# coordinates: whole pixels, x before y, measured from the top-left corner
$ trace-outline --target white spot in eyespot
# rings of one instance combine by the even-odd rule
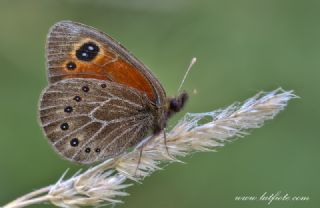
[[[89,55],[85,52],[84,51],[81,55],[84,57],[87,57]]]
[[[94,49],[94,47],[90,45],[88,46],[88,50],[93,51]]]

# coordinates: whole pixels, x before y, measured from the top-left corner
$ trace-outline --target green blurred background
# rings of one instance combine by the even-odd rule
[[[145,179],[143,184],[137,184],[128,189],[131,196],[122,198],[126,203],[117,207],[189,208],[234,207],[320,207],[320,161],[319,112],[320,100],[319,93],[320,69],[320,1],[313,0],[157,0],[0,0],[0,7],[0,91],[1,95],[0,110],[0,206],[29,191],[55,182],[68,167],[73,173],[81,167],[60,158],[48,144],[37,122],[37,105],[40,92],[46,85],[44,48],[47,31],[55,22],[66,19],[81,22],[103,30],[122,43],[152,70],[161,81],[169,95],[174,95],[192,57],[196,56],[198,61],[183,87],[191,93],[195,88],[198,93],[192,95],[185,112],[203,112],[226,106],[237,100],[242,101],[261,90],[270,91],[280,86],[286,89],[293,89],[303,99],[296,99],[290,102],[288,108],[273,120],[260,129],[252,131],[251,135],[227,145],[216,153],[199,153],[183,159],[188,164],[173,164]],[[265,192],[276,194],[277,190],[292,195],[310,196],[310,200],[306,202],[273,202],[270,206],[265,202],[240,202],[233,199],[238,195],[250,195],[259,196]],[[49,205],[40,205],[35,207],[52,207]],[[182,112],[173,121],[182,116]]]

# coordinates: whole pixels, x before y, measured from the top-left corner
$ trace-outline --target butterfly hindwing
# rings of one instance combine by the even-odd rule
[[[152,113],[150,102],[143,93],[133,89],[128,89],[124,86],[113,82],[93,79],[74,78],[59,81],[51,85],[45,89],[41,97],[39,114],[41,124],[46,135],[56,151],[68,159],[74,161],[81,163],[90,163],[99,161],[120,154],[130,147],[134,146],[145,136],[152,127],[154,117]]]

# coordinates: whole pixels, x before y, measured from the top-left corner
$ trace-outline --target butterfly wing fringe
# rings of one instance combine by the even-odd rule
[[[143,149],[141,159],[139,149],[137,149],[113,159],[104,162],[66,180],[60,179],[51,189],[49,193],[52,203],[58,206],[71,208],[85,206],[97,206],[106,203],[120,203],[117,197],[125,196],[129,195],[123,190],[132,184],[125,184],[126,179],[131,179],[135,181],[140,181],[155,171],[161,169],[159,166],[161,162],[167,162],[169,163],[179,161],[176,159],[168,156],[167,149],[172,157],[182,157],[194,152],[205,151],[213,151],[235,138],[239,138],[248,134],[248,130],[261,127],[265,121],[272,119],[282,110],[285,108],[289,100],[298,97],[291,91],[286,91],[280,88],[268,93],[261,92],[242,103],[236,103],[226,108],[204,113],[188,113],[175,125],[171,131],[167,133],[167,147],[165,146],[164,141],[163,134],[161,134],[145,145]],[[137,165],[140,158],[139,167]]]

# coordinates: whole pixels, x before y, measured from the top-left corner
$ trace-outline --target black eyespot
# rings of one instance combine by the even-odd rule
[[[85,151],[87,153],[88,153],[92,150],[90,148],[86,148]]]
[[[87,86],[83,86],[82,89],[84,92],[88,92],[89,91],[89,87]]]
[[[90,61],[94,59],[98,54],[100,50],[98,46],[95,43],[91,42],[86,42],[88,43],[84,43],[77,51],[76,49],[76,56],[79,60],[86,61]]]
[[[103,88],[106,88],[106,84],[101,84],[102,89]]]
[[[69,128],[69,127],[68,123],[62,123],[60,126],[61,129],[64,130],[68,130]]]
[[[80,141],[76,138],[74,138],[70,141],[70,145],[74,147],[77,146],[78,146],[79,142]]]
[[[96,148],[95,151],[95,152],[99,153],[101,151],[100,148]]]
[[[71,106],[67,106],[66,108],[65,106],[64,112],[69,113],[70,113],[74,110],[73,109]]]
[[[76,102],[80,102],[81,101],[81,97],[79,96],[75,96],[74,99]]]
[[[68,70],[74,70],[76,68],[76,64],[73,62],[68,62],[66,66]]]

